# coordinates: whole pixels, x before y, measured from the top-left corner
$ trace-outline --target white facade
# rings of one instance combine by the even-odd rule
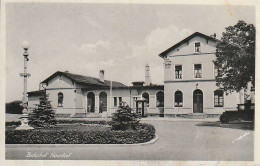
[[[56,72],[49,78],[43,83],[46,84],[46,93],[49,97],[49,101],[51,101],[51,105],[54,110],[56,114],[63,115],[68,115],[65,117],[74,117],[80,114],[84,114],[88,113],[99,114],[103,116],[109,116],[117,110],[119,106],[122,101],[127,103],[131,108],[135,109],[137,99],[143,99],[142,95],[146,92],[149,96],[149,103],[147,106],[147,113],[156,114],[160,114],[156,103],[158,102],[156,95],[159,92],[163,92],[163,85],[135,86],[126,86],[120,83],[120,87],[114,87],[112,80],[112,91],[110,88],[110,81],[103,86],[92,84],[87,84],[88,82],[86,80],[86,84],[81,84],[75,80],[70,78],[66,76],[66,73],[62,72]],[[30,108],[35,108],[35,103],[39,104],[39,96],[33,96],[29,94],[29,100],[28,104]],[[93,79],[98,80],[97,84],[102,84],[105,82],[95,78]],[[59,102],[59,95],[62,94],[62,98]],[[70,73],[69,73],[71,75],[75,75]]]
[[[234,92],[234,93],[227,95],[223,92],[223,96],[218,96],[213,92],[216,90],[221,90],[216,85],[215,76],[216,72],[215,67],[213,62],[216,58],[215,54],[216,50],[216,40],[213,38],[198,34],[195,33],[185,40],[184,40],[165,52],[160,56],[164,58],[165,62],[164,79],[164,89],[165,93],[164,104],[165,108],[164,109],[165,114],[184,114],[195,113],[216,114],[220,114],[227,110],[236,110],[237,105],[240,101],[239,94]],[[181,91],[183,100],[179,99],[181,95],[175,95],[176,91],[179,94]],[[199,90],[201,97],[197,98],[198,94],[197,94]],[[198,106],[201,107],[200,111],[197,111]]]

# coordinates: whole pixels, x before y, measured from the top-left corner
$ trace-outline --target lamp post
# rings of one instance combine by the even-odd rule
[[[24,85],[23,102],[23,109],[22,113],[23,113],[21,118],[21,124],[20,126],[15,129],[17,130],[24,130],[33,129],[33,127],[29,126],[28,123],[28,108],[27,91],[27,77],[31,76],[30,75],[30,73],[27,73],[27,61],[29,61],[28,57],[29,55],[28,51],[29,47],[29,43],[28,41],[24,41],[22,44],[22,46],[24,50],[23,57],[24,55],[24,73],[20,73],[20,77],[21,75],[24,79]]]

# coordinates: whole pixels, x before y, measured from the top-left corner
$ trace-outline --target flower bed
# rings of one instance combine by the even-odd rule
[[[102,130],[87,130],[81,127],[77,128],[68,129],[67,126],[62,128],[51,128],[45,129],[23,130],[6,130],[6,144],[126,144],[143,143],[149,141],[155,137],[155,130],[153,126],[149,124],[138,124],[136,128],[138,130],[120,131],[114,131],[107,127]]]

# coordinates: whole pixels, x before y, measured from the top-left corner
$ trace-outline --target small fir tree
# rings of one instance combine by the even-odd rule
[[[112,114],[112,123],[111,121],[112,126],[112,130],[135,130],[135,126],[139,123],[139,115],[133,112],[131,108],[125,103],[127,102],[121,102],[121,104],[116,112]]]
[[[50,127],[56,125],[57,121],[56,120],[54,111],[51,106],[49,99],[48,101],[48,96],[45,92],[41,98],[40,96],[40,102],[37,106],[29,115],[29,125],[31,125],[35,127]]]

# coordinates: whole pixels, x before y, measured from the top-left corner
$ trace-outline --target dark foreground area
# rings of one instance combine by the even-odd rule
[[[155,137],[155,130],[153,126],[149,124],[139,123],[141,124],[136,125],[135,130],[128,130],[124,131],[118,130],[112,130],[110,125],[105,125],[104,123],[98,124],[60,124],[54,127],[46,128],[42,128],[30,130],[15,130],[14,131],[15,127],[6,127],[6,144],[125,144],[142,143],[147,142],[151,140]]]
[[[6,159],[11,160],[17,159],[38,160],[61,160],[65,159],[70,160],[194,160],[233,161],[250,161],[254,159],[254,131],[210,126],[198,126],[203,122],[190,122],[184,121],[180,122],[172,121],[144,121],[147,123],[154,125],[159,139],[155,143],[141,146],[139,145],[79,145],[81,144],[73,145],[56,144],[48,145],[30,145],[6,144]]]

